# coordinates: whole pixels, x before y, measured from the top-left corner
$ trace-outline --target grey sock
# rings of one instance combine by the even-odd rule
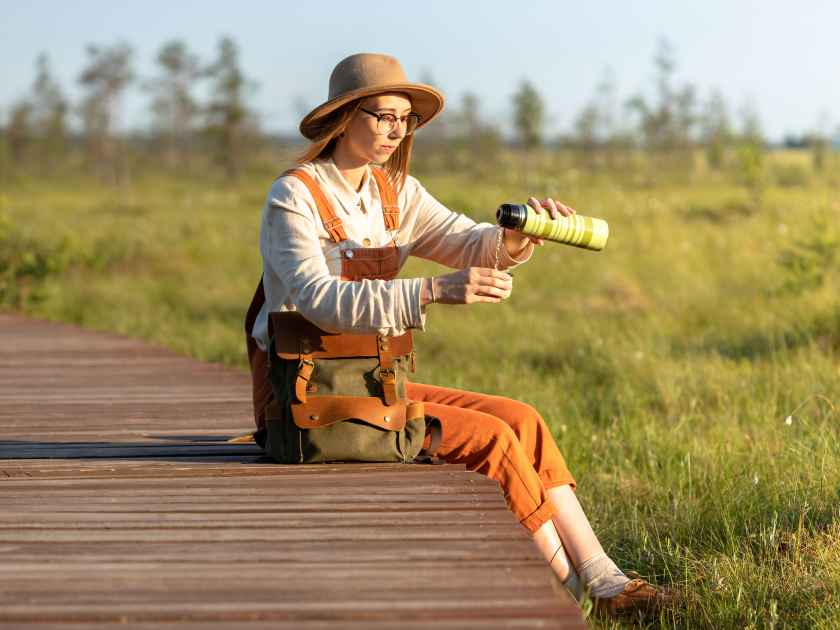
[[[605,553],[601,553],[583,562],[578,569],[580,578],[586,589],[592,597],[603,598],[613,597],[622,592],[625,586],[630,580]]]
[[[563,584],[571,593],[579,603],[583,597],[583,588],[578,575],[574,568],[570,566],[568,575]]]
[[[555,577],[559,571],[553,566],[557,561],[560,570],[564,569],[568,572],[566,577],[561,584],[565,588],[574,596],[577,601],[581,601],[583,593],[583,589],[578,576],[561,542],[548,565],[555,569]],[[559,577],[556,582],[560,582]]]

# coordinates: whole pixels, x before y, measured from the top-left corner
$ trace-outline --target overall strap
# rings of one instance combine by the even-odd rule
[[[385,226],[390,231],[396,230],[399,226],[400,218],[400,210],[396,193],[387,175],[382,168],[372,167],[371,171],[376,181],[382,203]]]
[[[347,235],[341,220],[335,213],[332,206],[319,186],[311,176],[301,169],[292,169],[283,174],[290,175],[299,179],[308,189],[314,199],[323,224],[333,241],[338,243],[347,239]]]

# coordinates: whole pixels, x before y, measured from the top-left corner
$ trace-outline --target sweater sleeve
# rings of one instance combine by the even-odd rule
[[[409,177],[406,183],[406,203],[412,208],[415,219],[412,234],[412,255],[431,260],[453,268],[460,269],[473,266],[482,267],[494,267],[499,230],[497,226],[485,222],[477,223],[466,215],[450,210],[429,193],[415,178]],[[516,258],[511,257],[503,244],[500,250],[498,266],[502,269],[508,269],[528,260],[535,247],[530,243]]]
[[[314,201],[305,186],[293,176],[277,179],[266,202],[261,226],[260,245],[266,271],[275,276],[285,289],[285,300],[310,321],[330,332],[350,332],[366,334],[398,335],[410,328],[423,328],[425,318],[420,303],[422,279],[408,279],[345,281],[340,278],[340,248],[329,239],[321,224]]]

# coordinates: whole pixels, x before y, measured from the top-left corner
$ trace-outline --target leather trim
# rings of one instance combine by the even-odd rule
[[[314,359],[379,357],[379,336],[344,333],[330,333],[322,330],[307,320],[299,313],[294,310],[284,312],[273,312],[269,314],[277,355],[284,359],[296,360],[303,354],[309,354]],[[402,356],[413,352],[412,332],[408,331],[401,336],[387,337],[391,356]]]
[[[295,380],[295,395],[298,402],[305,403],[307,400],[307,392],[311,376],[314,370],[315,365],[310,355],[301,355],[300,362],[298,368],[297,376]]]
[[[342,421],[356,419],[387,430],[399,431],[404,429],[407,420],[424,419],[424,404],[403,399],[396,402],[392,405],[386,405],[377,397],[337,396],[310,396],[305,404],[291,404],[293,420],[297,426],[304,429],[323,427]]]

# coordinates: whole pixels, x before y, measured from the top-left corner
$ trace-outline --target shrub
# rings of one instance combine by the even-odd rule
[[[19,307],[29,302],[38,301],[40,295],[39,290],[46,276],[62,273],[70,263],[65,240],[59,239],[52,242],[38,240],[26,233],[5,214],[0,214],[0,304]]]
[[[810,184],[810,173],[808,169],[800,164],[774,164],[772,170],[772,176],[778,186],[787,188],[796,187],[804,187]]]
[[[809,234],[793,241],[791,245],[783,250],[778,257],[778,262],[784,271],[783,290],[799,293],[822,286],[828,274],[838,268],[838,248],[840,248],[840,236],[834,225],[824,218],[814,220]]]

